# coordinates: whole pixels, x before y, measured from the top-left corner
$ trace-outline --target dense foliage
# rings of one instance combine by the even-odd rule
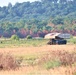
[[[13,6],[10,2],[8,5],[9,6],[0,7],[0,36],[7,37],[11,37],[11,35],[15,34],[19,36],[21,38],[23,38],[27,36],[27,35],[36,36],[44,37],[44,35],[50,32],[68,32],[74,35],[76,35],[76,0],[43,0],[39,1],[36,1],[31,3],[29,2],[17,3]]]

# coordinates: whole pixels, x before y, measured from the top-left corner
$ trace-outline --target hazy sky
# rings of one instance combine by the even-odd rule
[[[39,0],[0,0],[0,6],[4,7],[2,6],[7,6],[9,2],[13,4],[13,5],[17,2],[21,3],[24,2],[31,1],[29,2],[37,1]]]

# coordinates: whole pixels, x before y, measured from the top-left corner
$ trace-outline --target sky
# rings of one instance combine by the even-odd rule
[[[7,3],[12,3],[13,6],[16,2],[22,3],[23,2],[31,1],[29,2],[39,1],[37,0],[0,0],[0,5],[1,7],[6,6],[9,4]]]

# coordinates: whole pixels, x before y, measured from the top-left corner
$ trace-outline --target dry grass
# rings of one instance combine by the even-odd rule
[[[1,72],[0,70],[0,75],[75,75],[76,71],[75,58],[76,60],[75,56],[76,58],[76,46],[74,45],[53,45],[49,46],[45,45],[47,46],[37,47],[26,47],[12,48],[0,48],[0,53],[8,53],[8,52],[12,54],[12,55],[16,57],[21,57],[22,55],[23,59],[23,60],[27,58],[31,55],[32,55],[34,56],[29,58],[33,58],[37,56],[38,56],[34,62],[44,63],[42,62],[49,60],[57,59],[63,63],[60,64],[62,64],[61,66],[52,68],[51,70],[51,68],[48,70],[44,68],[37,64],[38,65],[32,65],[22,66],[18,69],[14,71],[15,70],[6,71],[2,70]],[[64,62],[65,61],[67,62]]]
[[[18,66],[18,65],[15,59],[12,55],[8,54],[6,54],[0,53],[0,70],[15,70]]]
[[[39,69],[41,68],[33,67],[23,67],[18,70],[12,71],[13,70],[7,71],[2,71],[1,70],[0,75],[75,75],[76,71],[76,67],[61,67],[48,70],[50,71],[46,70],[42,69],[44,70]]]

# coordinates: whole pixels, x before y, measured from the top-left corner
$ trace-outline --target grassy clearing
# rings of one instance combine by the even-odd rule
[[[50,39],[26,39],[28,40],[23,40],[23,41],[27,41],[23,43],[24,42],[21,42],[22,40],[20,41],[20,45],[22,43],[25,44],[27,46],[35,46],[33,47],[37,46],[41,46],[46,45],[49,40]],[[76,38],[69,38],[71,39],[66,39],[67,41],[67,43],[72,44],[76,44]]]
[[[1,48],[6,47],[13,47],[26,46],[34,46],[34,47],[38,46],[42,46],[47,44],[48,40],[42,39],[27,39],[29,40],[25,39],[20,39],[19,41],[17,40],[3,39],[5,40],[0,40],[0,47],[3,47]]]
[[[24,46],[29,47],[27,46],[31,47],[29,46],[39,47],[45,45],[46,45],[49,40],[47,39],[23,39],[17,40],[5,39],[6,38],[2,39],[1,37],[0,42],[0,48],[9,47],[15,47]],[[68,39],[67,42],[67,43],[72,44],[76,44],[76,38],[70,38],[72,39]]]

